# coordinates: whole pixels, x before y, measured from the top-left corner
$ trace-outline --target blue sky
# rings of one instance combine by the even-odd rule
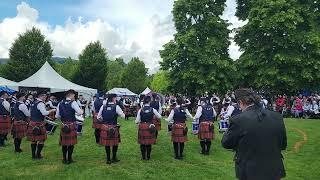
[[[76,59],[86,45],[93,41],[100,40],[102,44],[107,50],[110,57],[124,57],[127,61],[134,56],[138,56],[144,61],[150,72],[158,71],[160,58],[158,51],[162,48],[162,45],[171,40],[175,31],[171,13],[174,0],[23,0],[0,0],[0,57],[8,57],[8,50],[14,40],[17,36],[33,26],[38,27],[51,43],[54,55],[64,57],[70,56]],[[228,20],[234,25],[231,27],[238,27],[244,24],[234,16],[236,3],[235,0],[227,0],[227,6],[223,18]],[[237,59],[241,53],[234,42],[229,49],[230,56],[234,59]]]

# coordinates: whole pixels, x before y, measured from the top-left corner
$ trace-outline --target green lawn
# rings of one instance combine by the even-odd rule
[[[59,130],[53,136],[49,136],[43,152],[45,159],[35,161],[31,160],[30,145],[26,140],[23,141],[22,148],[24,152],[20,154],[14,154],[12,140],[10,137],[9,145],[0,149],[0,179],[107,179],[195,179],[216,179],[231,180],[235,179],[234,173],[233,152],[222,149],[220,142],[222,134],[217,134],[210,156],[204,156],[199,154],[199,143],[196,136],[189,134],[189,142],[186,143],[185,152],[185,159],[180,161],[173,159],[173,148],[166,130],[166,123],[163,123],[163,129],[159,135],[159,142],[153,146],[152,156],[150,161],[140,161],[140,150],[136,140],[137,129],[133,121],[128,121],[120,120],[122,142],[119,148],[118,156],[121,161],[117,164],[105,165],[105,152],[103,147],[96,145],[94,141],[93,130],[91,127],[91,120],[87,118],[84,130],[84,134],[79,138],[79,142],[76,146],[74,154],[74,158],[77,162],[70,165],[62,165],[61,149],[58,145]],[[304,120],[286,119],[286,124],[288,136],[288,147],[284,154],[288,180],[315,180],[320,179],[320,120]],[[294,148],[296,143],[304,140],[303,131],[306,134],[307,142],[298,147]]]

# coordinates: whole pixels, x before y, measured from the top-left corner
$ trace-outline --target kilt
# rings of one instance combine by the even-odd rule
[[[161,130],[161,123],[160,119],[159,119],[155,116],[153,116],[152,122],[155,126],[157,130],[157,131]]]
[[[97,129],[99,129],[101,125],[101,123],[100,125],[97,119],[97,115],[99,115],[97,113],[93,113],[93,115],[92,120],[93,120],[92,124],[92,128]]]
[[[27,132],[27,139],[30,141],[45,141],[47,138],[46,130],[45,126],[45,122],[36,122],[31,120],[28,127]],[[39,126],[40,128],[40,130],[41,134],[39,135],[34,135],[33,133],[33,129],[35,126]]]
[[[8,115],[4,116],[0,115],[0,134],[4,135],[9,133],[11,129],[11,120],[10,115]]]
[[[124,106],[124,114],[127,116],[131,115],[131,113],[130,106]]]
[[[16,138],[21,139],[25,137],[27,133],[27,122],[26,122],[22,120],[14,120],[14,121],[11,134],[12,134],[13,138]]]
[[[63,123],[67,125],[68,125],[71,131],[72,132],[68,133],[63,132],[63,124],[61,127],[60,136],[59,145],[64,146],[74,145],[77,144],[77,133],[76,122],[69,122],[67,123]]]
[[[120,133],[119,128],[115,125],[110,125],[102,124],[101,127],[100,135],[100,139],[99,144],[105,146],[113,146],[118,145],[121,141],[120,137]],[[114,128],[115,132],[113,137],[110,137],[109,133],[109,129],[112,129],[110,128]]]
[[[214,125],[213,122],[209,121],[204,121],[199,124],[199,129],[198,138],[201,140],[210,140],[214,139],[214,130],[210,131],[210,127],[212,124],[212,126]]]
[[[177,142],[182,143],[188,141],[187,135],[188,134],[184,135],[184,130],[186,126],[186,124],[184,123],[175,123],[174,125],[173,123],[172,130],[172,139],[171,137],[172,142]]]
[[[138,144],[147,145],[155,144],[156,142],[156,138],[155,133],[151,133],[149,130],[149,127],[151,123],[141,123],[139,124],[138,137]]]

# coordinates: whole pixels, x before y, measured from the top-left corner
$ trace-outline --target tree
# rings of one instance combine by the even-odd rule
[[[78,70],[78,63],[80,63],[76,60],[74,60],[70,57],[68,57],[63,64],[57,63],[54,64],[54,68],[60,75],[69,80],[72,81],[73,78],[75,74]]]
[[[308,1],[292,0],[288,1],[282,0],[258,0],[248,3],[249,7],[238,8],[239,17],[249,19],[248,24],[237,30],[236,41],[244,52],[237,63],[242,74],[241,84],[245,86],[251,86],[257,89],[264,89],[276,93],[295,93],[300,90],[305,89],[316,89],[320,80],[320,74],[314,72],[318,72],[320,68],[320,48],[319,44],[320,40],[319,25],[319,1]]]
[[[13,43],[9,51],[9,57],[10,59],[3,70],[5,77],[14,81],[19,81],[23,80],[27,78],[36,72],[46,61],[50,61],[52,57],[52,49],[49,41],[45,40],[45,36],[41,34],[40,30],[34,27],[30,30],[28,30],[24,33],[19,35],[17,39]]]
[[[106,49],[102,47],[101,43],[98,41],[91,43],[88,45],[86,47],[79,56],[79,66],[73,78],[74,82],[87,87],[94,88],[100,90],[104,90],[105,86],[105,80],[107,73],[107,60],[108,60],[107,56]]]
[[[224,10],[225,0],[211,1],[213,0],[202,0],[198,1],[188,0],[178,0],[174,2],[173,14],[173,18],[177,32],[174,36],[173,40],[163,46],[165,48],[160,53],[162,60],[161,65],[161,69],[168,71],[171,84],[169,87],[172,92],[194,95],[199,95],[209,91],[224,92],[231,88],[234,80],[233,76],[235,69],[233,62],[229,57],[228,51],[229,43],[229,36],[228,23],[220,17]]]
[[[170,92],[168,90],[170,82],[169,81],[168,72],[164,71],[160,71],[155,74],[151,82],[151,89],[156,92],[160,92],[158,93],[166,94]]]
[[[106,77],[106,90],[109,90],[116,87],[122,87],[122,75],[124,70],[126,66],[126,65],[123,60],[124,59],[118,58],[116,60],[112,61],[108,61],[107,65],[108,73]]]
[[[145,88],[146,87],[147,69],[145,66],[144,62],[139,59],[138,57],[133,57],[126,67],[123,72],[122,77],[122,82],[123,87],[125,87],[138,94],[142,92]]]

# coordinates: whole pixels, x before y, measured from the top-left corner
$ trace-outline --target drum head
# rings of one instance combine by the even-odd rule
[[[83,116],[79,115],[81,116],[78,115],[75,115],[76,120],[82,122],[84,122],[84,120]]]

